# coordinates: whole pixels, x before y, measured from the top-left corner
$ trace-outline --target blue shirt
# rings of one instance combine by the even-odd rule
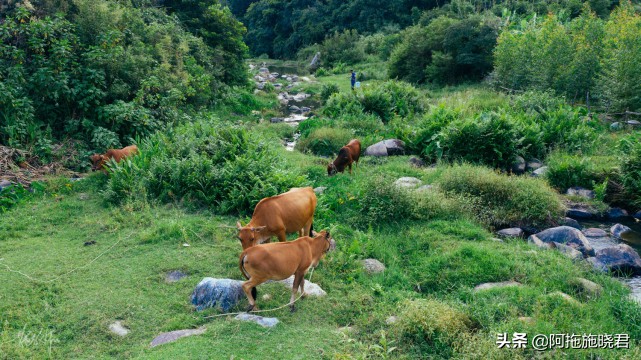
[[[352,72],[351,77],[351,82],[354,83],[356,82],[356,73],[354,72]]]

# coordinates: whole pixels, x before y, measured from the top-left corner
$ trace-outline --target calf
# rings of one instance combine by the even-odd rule
[[[131,145],[121,149],[110,149],[104,154],[95,154],[90,157],[92,164],[92,171],[102,170],[102,171],[106,172],[105,166],[108,161],[113,158],[116,162],[120,162],[124,158],[134,155],[138,153],[138,149],[136,145]]]
[[[309,235],[312,228],[313,218],[317,202],[316,195],[311,187],[293,188],[287,192],[282,194],[263,199],[256,205],[252,218],[248,224],[243,226],[237,221],[238,237],[244,250],[250,247],[265,241],[269,242],[272,236],[276,236],[282,242],[286,241],[286,234],[298,232],[300,236],[304,236]]]
[[[339,172],[344,172],[346,166],[349,166],[349,171],[352,175],[352,163],[358,163],[360,157],[361,147],[360,141],[356,139],[353,139],[346,145],[342,147],[339,151],[337,158],[333,162],[328,165],[327,170],[328,176],[332,176]]]
[[[242,273],[247,280],[241,285],[249,301],[249,306],[247,311],[258,310],[256,306],[256,287],[268,280],[282,280],[294,275],[292,294],[290,300],[290,311],[295,311],[294,301],[298,288],[304,297],[304,276],[311,267],[316,267],[327,252],[336,246],[328,231],[322,231],[312,237],[307,236],[301,237],[291,242],[262,244],[244,250],[239,257],[239,266]]]

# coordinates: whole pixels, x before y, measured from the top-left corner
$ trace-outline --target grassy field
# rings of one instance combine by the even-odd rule
[[[313,273],[313,281],[327,291],[327,297],[303,299],[294,314],[283,308],[271,314],[281,321],[275,328],[266,329],[228,317],[206,318],[217,311],[195,312],[188,301],[193,288],[204,277],[241,279],[236,263],[241,249],[232,226],[239,216],[218,216],[206,208],[187,210],[178,204],[132,201],[115,207],[104,200],[107,177],[98,173],[74,184],[62,179],[51,179],[44,194],[35,196],[2,215],[0,226],[0,358],[96,358],[309,359],[424,358],[497,359],[501,358],[640,359],[641,308],[628,297],[629,290],[616,279],[592,271],[586,263],[575,263],[556,251],[542,251],[521,240],[496,241],[486,228],[506,210],[486,198],[440,190],[451,185],[458,170],[498,183],[506,192],[515,191],[514,184],[532,190],[527,201],[550,201],[557,196],[542,180],[513,180],[480,167],[455,168],[445,165],[421,169],[410,166],[407,156],[378,159],[364,157],[353,176],[344,173],[329,179],[325,174],[327,159],[298,152],[288,152],[278,145],[278,155],[287,168],[306,177],[307,185],[328,187],[319,198],[314,229],[330,229],[338,245]],[[630,350],[560,350],[537,352],[532,349],[496,349],[496,333],[630,334]],[[431,103],[443,101],[487,103],[507,101],[479,87],[431,93]],[[287,303],[290,291],[277,284],[260,285],[258,305],[265,310]],[[205,326],[206,333],[150,349],[151,340],[161,332]],[[431,193],[403,192],[390,185],[401,176],[412,176],[436,187]],[[249,129],[277,143],[286,132],[283,124],[249,125]],[[361,266],[361,259],[376,258],[388,267],[382,274],[368,275]],[[518,281],[522,286],[474,292],[473,288],[483,282]],[[604,287],[600,296],[590,295],[577,285],[577,277],[589,279]],[[119,319],[131,332],[123,338],[112,334],[107,327]],[[188,275],[176,283],[167,283],[164,275],[173,270],[180,270]],[[336,82],[344,91],[349,79],[334,75],[319,78],[321,82]],[[257,122],[254,115],[236,118],[250,124]],[[235,311],[246,308],[246,300],[241,301]],[[398,317],[397,323],[387,323],[390,315]]]

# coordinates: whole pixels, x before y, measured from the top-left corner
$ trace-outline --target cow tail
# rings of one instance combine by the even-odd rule
[[[241,255],[240,259],[239,260],[239,267],[241,271],[241,272],[246,279],[249,280],[250,277],[246,270],[244,266],[244,262],[246,255]]]
[[[313,237],[313,221],[310,225],[310,229],[309,234],[310,237]]]

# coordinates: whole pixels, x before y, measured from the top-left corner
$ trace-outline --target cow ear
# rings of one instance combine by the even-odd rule
[[[325,237],[326,239],[330,239],[330,235],[329,230],[327,233],[326,231]]]
[[[236,224],[238,230],[241,230],[242,226],[240,222],[238,221]]]
[[[259,226],[261,227],[252,228],[252,231],[257,232],[259,232],[266,228],[266,226]]]

